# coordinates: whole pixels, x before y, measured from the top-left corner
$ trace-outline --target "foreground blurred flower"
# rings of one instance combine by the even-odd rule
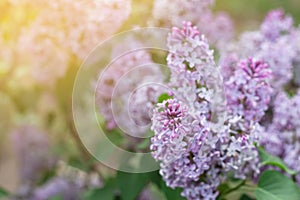
[[[294,82],[299,88],[300,86],[300,57],[298,56],[294,56],[293,61],[294,71]],[[293,32],[291,36],[294,40],[293,44],[294,48],[295,52],[296,51],[295,55],[300,55],[300,24]]]
[[[82,199],[81,194],[83,187],[83,183],[77,182],[72,181],[65,178],[57,177],[58,178],[54,178],[48,182],[44,185],[36,189],[33,194],[31,198],[33,200],[45,200],[56,197],[60,197],[63,199],[78,200]]]
[[[258,122],[261,121],[264,125],[263,131],[261,131],[261,144],[267,152],[279,157],[292,169],[298,172],[300,171],[299,164],[300,143],[299,130],[299,106],[300,102],[299,93],[299,71],[300,73],[299,56],[300,49],[299,43],[300,39],[299,32],[299,28],[293,27],[293,18],[285,13],[281,10],[274,10],[269,12],[258,31],[248,32],[242,34],[238,42],[229,45],[228,51],[221,55],[220,63],[227,82],[229,104],[232,104],[231,108],[234,112],[245,115],[245,119]],[[245,97],[243,94],[244,91],[235,86],[231,79],[235,76],[233,71],[237,71],[236,67],[240,65],[237,57],[247,57],[252,55],[255,59],[262,60],[268,64],[272,72],[272,76],[270,80],[273,89],[269,88],[268,83],[257,81],[270,72],[263,69],[268,69],[261,63],[256,63],[257,68],[262,72],[257,79],[245,79],[239,80],[237,85],[246,84],[248,93]],[[240,101],[245,105],[240,107],[233,105]],[[268,113],[262,120],[262,117],[268,108]],[[300,179],[298,175],[297,180],[300,184]],[[239,74],[245,74],[245,72],[240,71]],[[260,89],[253,89],[258,86]],[[245,81],[246,80],[251,80],[251,82]],[[252,72],[256,72],[253,68]]]
[[[20,176],[22,184],[32,184],[40,178],[43,172],[50,169],[55,166],[55,161],[54,157],[50,153],[50,146],[48,137],[45,133],[32,126],[23,126],[13,131],[12,136],[12,145],[15,150],[19,164]]]
[[[157,105],[153,112],[152,129],[155,134],[151,141],[151,148],[153,157],[160,162],[160,173],[168,186],[173,188],[178,187],[183,188],[182,195],[189,199],[198,199],[215,200],[218,195],[217,187],[225,180],[230,171],[234,177],[244,179],[248,176],[257,175],[259,171],[259,158],[255,145],[258,141],[261,128],[258,122],[266,109],[270,96],[271,89],[267,82],[270,77],[270,71],[265,63],[251,59],[241,62],[226,85],[227,89],[225,96],[222,90],[222,79],[214,62],[213,53],[209,48],[206,38],[200,34],[197,28],[192,26],[190,22],[184,22],[182,30],[175,27],[169,35],[168,40],[169,54],[167,59],[171,74],[170,87],[171,85],[170,97]],[[228,106],[223,104],[227,96]],[[264,89],[267,93],[261,93]]]
[[[114,128],[119,128],[124,131],[124,132],[134,136],[142,136],[149,128],[148,126],[151,121],[151,114],[150,112],[159,95],[164,89],[163,85],[164,81],[164,77],[159,66],[152,62],[150,53],[145,50],[139,49],[143,46],[141,43],[132,38],[122,44],[114,47],[111,57],[112,61],[111,65],[100,74],[96,90],[97,105],[101,114],[104,118],[106,123],[106,128],[110,130]],[[131,50],[120,56],[119,54],[125,49],[130,48]]]
[[[275,40],[281,36],[289,33],[293,28],[293,19],[291,16],[287,15],[285,15],[283,11],[278,9],[279,10],[274,10],[269,12],[266,17],[262,25],[261,26],[261,31],[263,35],[267,38],[272,41]]]
[[[231,74],[227,71],[232,69],[232,65],[236,65],[238,63],[229,63],[236,60],[231,59],[237,56],[243,58],[251,57],[266,62],[270,66],[273,75],[272,84],[275,88],[280,88],[289,83],[292,77],[293,60],[296,56],[295,50],[290,41],[293,40],[292,33],[294,29],[293,24],[293,19],[289,16],[284,14],[282,10],[274,10],[269,13],[262,24],[260,30],[251,32],[244,32],[236,43],[227,46],[227,50],[223,51],[221,55],[220,64],[225,74]]]
[[[265,150],[272,154],[281,158],[287,165],[289,167],[297,172],[300,172],[300,120],[299,122],[300,114],[300,91],[296,95],[290,98],[284,92],[280,92],[277,96],[274,102],[273,117],[272,123],[268,126],[267,131],[263,135],[262,144],[265,148]],[[300,186],[300,175],[298,175],[297,180]]]
[[[21,63],[23,66],[29,68],[29,75],[39,82],[45,84],[51,85],[56,79],[64,76],[69,65],[78,65],[77,60],[82,61],[96,45],[117,31],[123,22],[129,16],[130,10],[130,0],[87,0],[74,1],[70,0],[61,0],[49,1],[45,0],[39,1],[29,1],[25,0],[18,3],[12,0],[11,5],[16,7],[20,4],[34,13],[33,18],[26,26],[22,27],[20,33],[12,41],[18,41],[13,45],[17,48],[9,48],[4,51],[8,50],[17,51],[12,53],[6,53],[5,57],[9,55],[14,56],[15,64]]]
[[[198,27],[201,32],[206,35],[211,43],[216,45],[219,47],[223,46],[225,42],[227,43],[233,36],[233,24],[229,16],[225,13],[212,13],[211,8],[215,2],[214,0],[187,0],[183,1],[179,0],[155,0],[154,3],[153,12],[152,10],[153,19],[152,23],[156,25],[169,27],[174,26],[180,26],[183,20],[190,21]]]

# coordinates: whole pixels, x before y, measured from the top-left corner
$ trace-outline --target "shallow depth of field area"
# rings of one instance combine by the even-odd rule
[[[244,200],[300,200],[300,0],[294,0],[110,0],[0,0],[0,199],[17,200]]]

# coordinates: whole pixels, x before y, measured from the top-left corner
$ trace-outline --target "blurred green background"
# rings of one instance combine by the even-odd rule
[[[26,76],[21,76],[24,73],[21,66],[16,76],[11,74],[10,66],[3,64],[4,57],[0,57],[0,163],[0,186],[12,191],[16,190],[19,180],[16,175],[17,167],[17,163],[13,153],[9,138],[10,131],[17,125],[22,124],[33,124],[43,128],[49,132],[54,154],[59,155],[61,159],[74,166],[84,166],[91,158],[82,146],[76,135],[74,128],[70,121],[72,118],[71,109],[71,101],[73,82],[80,64],[75,58],[74,60],[73,67],[68,69],[65,76],[57,80],[53,87],[44,87],[40,85],[32,85]],[[294,17],[295,24],[300,24],[300,0],[216,0],[215,11],[223,11],[228,13],[233,19],[237,33],[247,30],[253,30],[258,28],[266,14],[273,9],[281,8]],[[35,16],[36,10],[18,6],[13,8],[9,7],[6,0],[0,0],[0,30],[4,40],[10,41],[13,48],[16,35],[20,32],[22,27],[27,25]],[[130,16],[122,25],[118,32],[131,29],[137,26],[143,27],[147,26],[147,21],[151,16],[153,2],[150,0],[132,0],[132,8]],[[109,175],[112,172],[102,166],[100,170]],[[1,55],[5,55],[5,48],[0,47]],[[93,165],[86,168],[91,168],[96,167]],[[25,81],[29,85],[23,85]]]

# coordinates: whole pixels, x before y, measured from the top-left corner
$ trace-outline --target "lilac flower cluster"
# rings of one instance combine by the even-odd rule
[[[88,174],[77,169],[74,169],[62,162],[59,162],[50,151],[50,144],[49,139],[45,133],[33,126],[25,125],[27,126],[21,126],[12,132],[11,138],[13,147],[15,151],[19,168],[20,184],[15,195],[12,195],[9,199],[13,200],[22,199],[41,200],[45,200],[59,196],[65,199],[81,199],[83,189],[94,187],[101,187],[102,184],[98,174]],[[49,172],[57,174],[42,185],[37,186],[37,183],[43,178],[45,174],[49,174]]]
[[[241,61],[233,75],[226,84],[225,95],[222,89],[222,78],[214,61],[213,52],[209,47],[207,40],[190,22],[184,22],[182,30],[175,27],[169,35],[168,40],[169,53],[167,60],[171,73],[170,87],[173,88],[169,92],[170,98],[157,105],[153,112],[152,129],[155,134],[151,141],[151,148],[153,157],[160,162],[160,173],[168,186],[173,188],[178,187],[183,188],[182,195],[188,199],[201,199],[212,200],[217,198],[218,194],[217,187],[226,179],[228,172],[233,172],[235,177],[244,179],[249,175],[257,175],[259,171],[259,160],[258,153],[254,144],[258,142],[261,128],[258,122],[262,116],[269,102],[271,89],[267,82],[270,77],[270,71],[267,64],[252,59]],[[228,101],[228,105],[224,105],[224,101]],[[247,113],[253,113],[250,118]]]
[[[239,40],[235,43],[228,45],[228,48],[222,52],[220,63],[222,72],[227,84],[232,78],[239,61],[238,57],[246,57],[250,56],[264,61],[269,65],[272,72],[271,83],[273,90],[268,90],[268,86],[264,84],[259,84],[260,89],[256,90],[259,92],[250,98],[257,98],[261,99],[257,103],[247,105],[247,109],[240,107],[232,106],[232,110],[237,113],[245,113],[248,118],[260,122],[264,125],[261,135],[261,144],[267,152],[279,157],[292,169],[299,173],[299,152],[299,113],[299,81],[300,73],[299,56],[300,48],[299,44],[300,40],[300,34],[299,27],[293,27],[294,23],[292,17],[284,14],[283,10],[272,10],[266,17],[258,31],[249,32],[243,33]],[[234,95],[230,94],[228,99],[230,104],[231,99],[238,100]],[[269,109],[268,114],[261,120],[265,110]],[[257,106],[265,109],[258,111],[254,108]],[[296,179],[300,183],[299,174]],[[251,112],[246,112],[249,108]],[[248,83],[249,87],[253,84]],[[233,89],[230,86],[229,91]],[[270,100],[270,93],[272,98]]]
[[[12,134],[12,142],[18,161],[19,167],[19,171],[21,179],[22,184],[31,184],[38,180],[41,176],[44,171],[51,169],[55,165],[56,161],[54,157],[49,152],[50,148],[49,139],[45,133],[32,126],[22,126],[15,130]]]
[[[229,40],[233,38],[233,24],[229,16],[225,13],[212,13],[211,8],[215,2],[214,0],[187,0],[183,1],[179,0],[155,0],[152,13],[154,19],[153,20],[154,25],[165,26],[169,27],[172,26],[180,26],[183,20],[191,21],[194,24],[200,29],[201,33],[205,34],[209,39],[211,43],[215,44],[219,47]]]
[[[271,71],[266,63],[248,58],[250,59],[240,61],[237,67],[238,67],[233,76],[232,75],[225,84],[228,106],[233,115],[243,116],[243,117],[249,124],[252,122],[259,122],[264,115],[267,109],[270,102],[270,98],[272,93],[272,89],[267,81],[271,76]]]
[[[294,45],[289,45],[294,30],[293,23],[293,19],[289,16],[285,16],[282,10],[274,10],[269,13],[262,24],[259,31],[246,32],[241,35],[238,41],[228,46],[227,49],[223,50],[221,54],[220,65],[222,67],[222,71],[226,74],[232,74],[232,70],[233,66],[236,66],[237,59],[234,58],[238,57],[244,58],[251,57],[266,62],[271,68],[273,75],[272,85],[276,88],[280,88],[288,83],[292,78],[293,59],[296,57]]]
[[[54,198],[71,199],[78,200],[82,199],[83,193],[85,189],[90,188],[99,188],[104,187],[100,180],[98,174],[88,174],[77,169],[69,170],[65,168],[63,173],[55,172],[58,174],[41,185],[37,186],[31,185],[21,185],[18,190],[16,195],[10,197],[10,200],[26,199],[35,200],[46,200]]]
[[[267,127],[267,131],[263,135],[262,140],[262,144],[265,148],[265,150],[274,155],[282,158],[286,165],[297,172],[300,172],[300,124],[299,120],[300,116],[300,91],[296,95],[292,97],[288,97],[286,93],[282,92],[279,93],[274,101],[273,116],[273,120],[271,124]],[[300,184],[300,175],[298,175],[297,178],[298,183]]]
[[[79,199],[83,198],[80,196],[83,188],[84,184],[80,182],[75,182],[66,178],[60,177],[56,177],[51,180],[44,185],[36,189],[35,190],[31,197],[32,200],[46,200],[50,198],[56,197],[60,197],[63,199],[81,200]]]
[[[8,61],[7,65],[11,65],[22,69],[18,74],[23,73],[40,83],[52,85],[55,80],[64,76],[67,70],[70,65],[77,65],[76,60],[82,61],[96,45],[117,31],[129,15],[131,7],[131,0],[109,0],[111,1],[85,0],[74,1],[70,0],[59,0],[49,1],[45,0],[31,1],[26,0],[20,1],[9,0],[8,3],[11,7],[25,7],[29,14],[33,19],[26,21],[21,28],[18,27],[19,32],[14,32],[11,41],[5,42],[5,44],[1,45],[2,51],[11,51],[4,54],[2,59]],[[0,38],[5,38],[5,33],[0,35]]]
[[[151,111],[155,102],[164,89],[162,86],[165,78],[162,73],[159,66],[153,63],[150,53],[145,50],[139,49],[143,45],[136,40],[132,39],[130,43],[116,45],[112,51],[112,63],[100,75],[96,90],[97,105],[101,114],[105,120],[106,128],[110,130],[115,128],[119,128],[131,135],[136,136],[142,136],[149,128],[149,124],[151,121]],[[120,55],[121,49],[128,48],[128,44],[132,48],[137,49],[120,56]],[[121,56],[116,59],[114,57]]]
[[[291,39],[292,37],[294,42],[292,44],[296,53],[295,52],[296,57],[295,55],[293,59],[293,63],[294,71],[293,69],[294,75],[294,82],[299,88],[300,84],[300,59],[298,55],[300,54],[300,25],[295,29],[291,35]]]
[[[277,39],[281,36],[287,34],[289,34],[293,27],[293,20],[291,16],[285,16],[284,12],[281,10],[274,10],[270,12],[269,12],[266,17],[262,25],[261,26],[261,33],[269,40],[274,41]]]

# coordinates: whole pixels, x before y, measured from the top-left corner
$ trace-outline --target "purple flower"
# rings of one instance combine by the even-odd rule
[[[29,12],[34,14],[30,17],[24,19],[18,28],[11,33],[0,33],[0,43],[5,34],[11,35],[9,40],[1,44],[1,52],[0,57],[4,56],[3,58],[11,68],[16,68],[13,77],[20,81],[20,73],[27,82],[33,80],[43,84],[52,86],[58,78],[63,77],[71,65],[77,65],[102,41],[116,32],[128,17],[131,9],[131,4],[130,0],[112,0],[108,1],[88,0],[79,0],[75,1],[69,0],[55,0],[51,1],[43,0],[22,0],[18,1],[8,1],[8,8],[13,8],[12,11],[23,9],[22,14]]]
[[[44,171],[49,170],[54,166],[55,162],[54,157],[50,153],[50,146],[48,137],[45,133],[32,126],[22,126],[14,131],[12,134],[12,143],[18,159],[19,165],[19,169],[22,183],[26,184],[29,183],[33,183],[39,179]]]
[[[267,128],[266,132],[262,135],[262,139],[261,143],[264,147],[266,151],[270,153],[283,159],[283,160],[287,165],[289,167],[297,172],[300,172],[300,134],[300,124],[299,120],[300,116],[300,95],[299,90],[296,95],[292,97],[288,97],[284,91],[279,92],[274,101],[273,110],[273,119],[271,124]],[[300,177],[298,174],[297,179],[300,185]]]
[[[165,27],[177,26],[181,26],[182,21],[187,20],[198,26],[201,33],[206,35],[211,43],[215,44],[216,46],[220,48],[226,44],[230,40],[231,40],[234,34],[233,28],[233,24],[231,18],[225,13],[216,13],[212,12],[211,7],[215,4],[215,0],[187,0],[183,1],[179,0],[155,0],[152,12],[153,18],[150,25],[167,26]]]
[[[227,45],[221,53],[220,65],[225,74],[232,74],[233,67],[228,67],[228,61],[235,61],[231,59],[234,54],[238,55],[238,57],[243,59],[249,57],[266,62],[272,71],[273,77],[270,82],[275,89],[280,89],[291,81],[292,77],[293,62],[296,56],[294,45],[289,42],[297,38],[291,34],[294,32],[293,21],[290,16],[286,15],[280,10],[274,10],[269,13],[258,31],[246,32],[242,34],[237,42]],[[229,65],[232,66],[233,62]]]
[[[65,178],[58,177],[52,179],[42,186],[37,188],[34,192],[31,198],[33,200],[46,200],[55,197],[59,196],[63,199],[76,200],[80,200],[81,198],[81,194],[83,187],[84,183],[75,182],[67,179]]]
[[[222,82],[222,78],[214,61],[213,54],[204,35],[200,35],[199,31],[188,22],[183,22],[183,28],[173,28],[168,38],[169,54],[167,58],[168,66],[171,70],[170,89],[171,98],[157,104],[153,112],[152,123],[152,128],[154,135],[151,140],[151,148],[153,157],[160,162],[160,173],[167,185],[172,188],[179,187],[183,189],[182,195],[188,199],[200,199],[215,200],[218,195],[217,187],[226,179],[228,173],[232,172],[236,178],[244,179],[249,175],[257,175],[259,171],[259,160],[258,153],[254,144],[259,142],[259,134],[262,130],[258,122],[264,113],[270,98],[270,87],[267,82],[270,75],[268,65],[260,61],[249,60],[241,61],[239,67],[229,79],[227,86],[231,88],[235,95],[243,97],[245,101],[239,101],[224,94]],[[243,109],[244,115],[234,112],[236,107]],[[226,99],[230,110],[226,108]],[[249,112],[253,116],[248,116]]]
[[[277,9],[279,10],[273,10],[268,13],[264,21],[261,26],[261,31],[264,36],[265,37],[269,40],[273,41],[285,34],[289,34],[290,32],[293,28],[293,18],[290,16],[285,14],[283,10]]]
[[[173,160],[181,157],[185,150],[187,144],[184,140],[187,135],[190,131],[183,124],[186,119],[187,121],[187,107],[179,101],[173,99],[169,99],[162,102],[163,103],[158,104],[153,113],[153,121],[151,129],[155,132],[155,136],[151,139],[152,145],[151,143],[150,149],[153,151],[152,156],[157,160],[163,161],[166,163],[172,162]]]
[[[249,58],[250,59],[240,61],[236,70],[234,74],[225,84],[228,107],[232,114],[235,115],[242,116],[249,124],[252,122],[259,122],[263,116],[268,107],[271,97],[272,89],[268,82],[271,77],[271,72],[268,65],[266,63]]]
[[[115,46],[112,52],[111,59],[114,61],[99,75],[99,81],[96,86],[96,102],[101,115],[104,117],[106,128],[110,130],[115,128],[119,128],[125,132],[133,136],[143,136],[149,128],[149,124],[151,121],[151,112],[156,101],[160,94],[166,90],[163,86],[164,80],[165,78],[162,73],[159,66],[153,63],[150,53],[145,50],[138,49],[143,45],[141,43],[131,38],[126,43]],[[128,49],[134,48],[139,50],[133,51],[126,51]],[[116,56],[120,56],[120,53],[122,56],[115,59]],[[126,54],[122,55],[124,49]]]

